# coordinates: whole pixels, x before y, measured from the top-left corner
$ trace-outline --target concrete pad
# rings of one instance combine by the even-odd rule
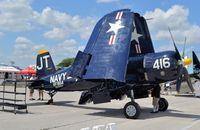
[[[131,100],[127,99],[120,101],[114,100],[110,103],[99,104],[97,105],[92,104],[82,105],[78,105],[78,101],[80,96],[80,92],[60,92],[55,95],[54,100],[54,105],[46,105],[45,103],[49,98],[47,94],[45,94],[45,101],[28,101],[28,109],[29,113],[27,114],[22,110],[15,115],[11,112],[0,111],[0,125],[2,130],[59,130],[79,130],[86,127],[92,127],[95,125],[105,125],[109,123],[116,123],[117,130],[156,130],[199,130],[200,124],[200,99],[193,97],[186,97],[164,96],[168,101],[169,103],[169,109],[165,112],[161,112],[154,114],[150,113],[152,106],[151,104],[152,100],[151,98],[140,99],[135,101],[141,106],[142,110],[141,115],[139,119],[135,120],[126,119],[123,114],[123,108],[126,103]],[[35,90],[34,96],[37,100],[39,94]],[[10,108],[11,110],[14,108]]]

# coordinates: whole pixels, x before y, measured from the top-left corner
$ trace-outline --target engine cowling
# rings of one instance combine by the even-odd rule
[[[159,82],[164,82],[176,79],[179,71],[179,67],[178,62],[175,57],[175,52],[171,51],[165,51],[167,52],[151,53],[144,55],[143,65],[145,72],[144,74],[145,76],[146,81]]]

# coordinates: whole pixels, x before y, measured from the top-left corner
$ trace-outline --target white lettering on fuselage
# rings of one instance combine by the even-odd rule
[[[40,57],[40,66],[37,66],[37,70],[39,70],[43,69],[43,58],[45,61],[45,67],[48,68],[49,67],[48,64],[48,58],[50,58],[50,55],[45,55],[47,56]]]
[[[159,69],[157,70],[162,69],[166,69],[170,68],[171,64],[170,66],[170,58],[166,57],[164,58],[156,59],[153,65],[153,69]]]
[[[63,72],[65,73],[56,74],[51,76],[50,79],[50,83],[54,83],[58,82],[63,84],[64,79],[65,80],[67,72]]]

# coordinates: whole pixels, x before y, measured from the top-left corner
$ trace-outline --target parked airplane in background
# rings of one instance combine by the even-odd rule
[[[50,98],[49,103],[53,103],[53,97],[57,91],[84,91],[81,96],[79,102],[80,104],[84,104],[92,100],[94,104],[108,102],[112,99],[121,99],[125,94],[132,100],[124,106],[124,113],[127,118],[135,119],[139,117],[141,109],[134,99],[149,97],[148,91],[159,85],[161,83],[168,81],[175,80],[180,74],[184,64],[175,44],[175,51],[166,51],[155,53],[145,18],[136,13],[132,12],[128,9],[123,9],[112,12],[106,15],[101,19],[98,22],[95,27],[84,51],[79,51],[72,65],[66,69],[56,71],[56,70],[48,50],[43,50],[38,53],[37,60],[37,74],[38,78],[29,86],[35,89],[41,88],[49,92]],[[159,102],[160,103],[159,110],[164,111],[168,109],[168,102],[162,97]]]
[[[199,60],[194,51],[192,52],[193,60],[193,74],[194,78],[198,79],[199,81],[200,79],[200,64]]]

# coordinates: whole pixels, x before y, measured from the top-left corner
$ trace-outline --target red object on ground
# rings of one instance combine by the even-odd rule
[[[36,69],[35,71],[32,67],[28,67],[24,69],[19,72],[16,73],[18,74],[36,74]]]

